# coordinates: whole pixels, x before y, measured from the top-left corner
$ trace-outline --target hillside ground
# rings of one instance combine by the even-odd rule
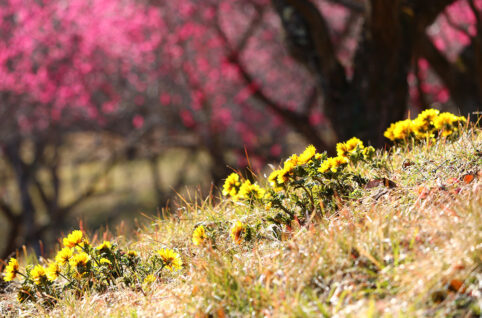
[[[372,183],[359,189],[356,197],[339,201],[335,212],[323,216],[317,215],[308,223],[274,228],[262,222],[274,213],[263,205],[238,202],[212,195],[200,204],[192,198],[184,197],[179,200],[179,207],[171,217],[153,219],[134,233],[106,233],[106,237],[127,249],[137,250],[141,256],[150,254],[162,247],[172,248],[181,255],[183,266],[181,270],[164,275],[151,285],[138,288],[127,288],[117,285],[102,293],[87,292],[81,298],[67,292],[52,309],[30,302],[18,304],[13,284],[0,295],[0,316],[91,317],[148,317],[159,316],[236,317],[252,316],[277,317],[480,317],[482,304],[482,136],[480,129],[470,127],[455,140],[440,140],[376,151],[376,159],[382,163],[378,169],[364,162],[356,166],[358,172]],[[253,239],[236,244],[230,236],[229,229],[237,220],[246,224],[260,224]],[[218,232],[214,245],[195,246],[192,241],[193,231],[199,223]],[[266,185],[266,177],[259,176],[258,183]]]

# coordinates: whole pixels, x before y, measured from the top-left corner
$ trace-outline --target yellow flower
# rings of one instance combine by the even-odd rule
[[[343,157],[341,157],[337,156],[339,157],[334,157],[333,160],[333,166],[334,164],[337,168],[348,163],[349,162],[347,158]]]
[[[162,249],[157,251],[157,252],[161,259],[165,267],[169,269],[171,271],[177,270],[182,268],[182,261],[179,254],[170,249],[164,248]]]
[[[388,129],[384,132],[384,136],[388,139],[392,141],[396,141],[394,140],[396,139],[394,133],[396,125],[395,123],[392,123]]]
[[[434,121],[437,117],[439,115],[440,111],[436,109],[426,109],[419,114],[415,120],[419,122],[420,124],[424,124],[424,129],[428,129],[430,125],[434,125]]]
[[[60,265],[63,265],[67,263],[71,258],[73,254],[73,250],[71,248],[65,247],[63,249],[58,252],[55,258],[56,262]]]
[[[445,129],[441,132],[441,136],[444,137],[446,137],[454,133],[457,129],[453,128],[454,129]]]
[[[15,279],[16,275],[17,274],[19,270],[19,266],[18,261],[14,258],[10,258],[9,262],[4,271],[4,275],[5,275],[3,279],[7,282],[12,280]]]
[[[83,242],[83,235],[82,231],[78,230],[74,230],[73,232],[69,234],[66,238],[63,239],[63,243],[65,247],[73,248]]]
[[[230,231],[230,235],[233,240],[236,244],[240,244],[242,240],[242,235],[245,231],[245,225],[239,221],[237,221],[232,227]]]
[[[432,132],[433,129],[430,128],[431,124],[426,122],[425,121],[418,118],[412,122],[413,126],[412,128],[417,138],[427,138],[435,136]]]
[[[90,262],[91,258],[87,253],[83,252],[82,252],[78,254],[77,254],[70,259],[69,263],[70,265],[78,270],[80,268],[87,266],[88,263]]]
[[[153,283],[157,280],[156,276],[155,276],[151,274],[149,275],[148,275],[144,278],[143,283],[144,284],[149,285]]]
[[[447,129],[451,129],[453,125],[458,124],[458,122],[464,122],[466,121],[465,117],[461,116],[460,117],[450,113],[446,112],[445,113],[441,113],[434,121],[434,125],[437,130]]]
[[[313,145],[309,145],[304,151],[298,158],[298,164],[300,165],[305,164],[311,160],[315,155],[316,153],[316,149]]]
[[[272,171],[268,178],[268,181],[271,187],[275,189],[275,191],[277,191],[281,190],[282,183],[279,183],[278,181],[278,177],[281,171],[282,170],[275,170],[273,171]]]
[[[244,199],[251,199],[255,198],[258,199],[262,199],[264,196],[265,192],[266,191],[259,186],[259,185],[250,183],[250,180],[246,180],[241,186],[239,190],[238,197]]]
[[[324,173],[330,170],[331,168],[331,158],[328,158],[324,161],[323,161],[318,169],[318,172],[323,173]]]
[[[359,139],[355,137],[353,137],[344,143],[340,143],[336,144],[337,156],[342,157],[349,157],[349,155],[357,150],[361,150],[365,148],[364,147],[363,142]]]
[[[297,155],[295,154],[294,154],[284,162],[284,166],[286,167],[288,165],[294,167],[296,167],[299,163],[299,159]]]
[[[98,251],[108,251],[112,248],[112,244],[108,241],[103,241],[103,243],[98,245],[96,248]]]
[[[395,124],[395,127],[393,132],[394,138],[400,140],[404,140],[408,138],[413,131],[413,124],[412,120],[408,119],[405,120],[401,121],[400,121]]]
[[[226,196],[230,195],[232,197],[236,197],[238,191],[241,184],[239,175],[236,173],[231,173],[226,179],[224,184],[223,187],[223,195]]]
[[[207,237],[205,229],[203,225],[197,226],[193,233],[192,240],[193,244],[197,246],[201,245],[205,241]]]
[[[412,121],[412,130],[414,134],[415,134],[417,138],[429,138],[434,136],[433,131],[435,121],[439,114],[439,110],[433,109],[427,109],[420,113],[415,120]]]
[[[363,142],[359,139],[355,137],[354,137],[346,141],[347,150],[350,152],[352,152],[358,149],[361,150],[364,148]]]
[[[30,272],[32,279],[33,279],[35,284],[38,285],[45,281],[46,277],[46,272],[44,267],[38,264],[32,269],[32,271]]]
[[[105,264],[112,265],[111,261],[106,258],[101,258],[99,262],[101,264]]]
[[[252,196],[257,199],[261,199],[265,196],[266,192],[266,191],[257,184],[255,182],[250,188],[250,192],[247,194],[250,196]]]
[[[296,166],[292,161],[286,161],[282,170],[280,170],[278,174],[277,179],[278,184],[283,184],[289,181],[290,175],[291,175],[293,170]]]
[[[318,172],[323,173],[330,171],[334,173],[337,172],[339,167],[349,162],[347,158],[342,156],[337,156],[339,157],[332,157],[328,158],[323,162],[318,170]]]
[[[53,263],[50,263],[46,270],[46,275],[49,281],[55,281],[58,277],[60,273],[60,268],[58,263],[54,262],[51,262]]]
[[[344,157],[348,156],[349,152],[348,148],[346,144],[347,143],[339,143],[336,145],[337,155],[340,156]]]

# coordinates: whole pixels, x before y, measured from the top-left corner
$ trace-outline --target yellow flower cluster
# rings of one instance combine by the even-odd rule
[[[265,190],[261,188],[258,184],[252,184],[250,180],[246,180],[241,186],[239,192],[237,196],[240,199],[250,199],[254,198],[259,199],[263,198],[265,194]]]
[[[269,184],[277,191],[281,190],[283,185],[288,182],[293,175],[293,170],[297,167],[309,163],[313,158],[317,156],[316,149],[313,145],[309,145],[300,155],[294,154],[283,163],[283,169],[275,170],[269,175],[268,180]]]
[[[346,157],[340,156],[336,156],[338,157],[331,157],[322,162],[320,168],[318,168],[318,172],[323,173],[330,171],[334,173],[338,172],[338,168],[342,167],[348,163],[349,161]]]
[[[109,241],[104,241],[96,247],[92,246],[81,230],[75,230],[62,239],[64,247],[58,252],[53,260],[47,260],[46,265],[38,264],[34,266],[28,265],[23,272],[19,270],[19,264],[15,258],[11,258],[4,271],[4,281],[11,281],[19,275],[24,278],[18,289],[17,300],[22,303],[27,300],[40,301],[44,304],[53,304],[67,289],[75,289],[80,295],[88,290],[103,291],[109,286],[115,285],[121,282],[127,286],[131,286],[140,280],[153,281],[160,276],[161,270],[165,268],[172,271],[182,268],[182,262],[179,254],[169,249],[163,249],[156,251],[156,255],[150,257],[144,261],[138,255],[136,251],[123,251]],[[206,236],[201,226],[198,235],[199,240],[204,240]]]
[[[246,180],[242,183],[241,183],[239,174],[233,173],[226,178],[223,188],[223,195],[232,197],[234,201],[241,199],[248,199],[246,200],[255,199],[262,199],[265,194],[265,190],[255,183],[253,184],[250,180]]]
[[[457,116],[448,112],[442,113],[435,109],[427,109],[422,112],[413,120],[407,119],[394,123],[385,131],[384,136],[392,141],[398,142],[399,141],[405,141],[410,138],[419,139],[431,138],[435,137],[437,133],[441,136],[445,137],[450,135],[457,131],[459,123],[465,122],[467,120],[462,116]]]
[[[359,150],[361,150],[365,148],[365,146],[363,146],[363,142],[359,139],[355,137],[352,138],[346,142],[341,142],[336,145],[336,153],[339,157],[343,157],[347,158],[351,156],[349,155]]]

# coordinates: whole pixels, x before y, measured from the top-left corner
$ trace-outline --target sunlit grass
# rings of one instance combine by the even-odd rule
[[[195,195],[179,199],[179,208],[172,211],[172,217],[152,220],[134,233],[118,233],[118,243],[125,248],[138,250],[141,255],[149,255],[168,245],[180,253],[184,266],[181,272],[167,276],[143,292],[125,288],[116,288],[101,294],[87,292],[82,298],[68,297],[60,300],[52,310],[46,310],[35,304],[17,305],[12,294],[3,295],[1,308],[12,308],[7,313],[13,315],[19,307],[24,315],[91,317],[92,311],[99,316],[181,316],[214,317],[235,316],[308,317],[316,316],[387,317],[393,316],[420,317],[480,316],[482,297],[482,197],[481,193],[482,135],[479,130],[466,129],[456,141],[439,140],[392,149],[389,153],[378,151],[377,158],[385,163],[376,169],[365,163],[357,167],[359,173],[369,179],[385,178],[395,183],[394,187],[377,186],[361,188],[358,196],[341,203],[335,214],[317,218],[308,226],[283,227],[274,231],[270,226],[258,226],[251,240],[236,244],[230,236],[230,229],[237,221],[254,226],[271,214],[262,205],[224,200],[193,200]],[[215,243],[196,246],[192,243],[193,230],[201,223],[212,236]]]

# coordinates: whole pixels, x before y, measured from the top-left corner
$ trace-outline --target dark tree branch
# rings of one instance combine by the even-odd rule
[[[153,118],[153,119],[146,121],[141,129],[138,130],[130,136],[124,144],[121,149],[112,153],[106,163],[106,168],[99,172],[90,180],[89,184],[79,196],[64,207],[59,208],[59,214],[64,218],[76,207],[91,196],[96,193],[96,189],[98,184],[113,168],[116,163],[124,156],[126,152],[137,144],[143,136],[156,126],[157,120]]]
[[[430,38],[424,33],[421,37],[418,48],[420,51],[420,55],[427,59],[427,60],[440,78],[449,88],[452,91],[456,90],[458,73],[453,65],[435,46]]]
[[[350,10],[355,12],[362,13],[365,11],[365,5],[363,1],[357,0],[328,0],[329,2],[343,6]]]
[[[447,6],[457,1],[458,0],[434,0],[430,1],[422,0],[417,1],[411,1],[413,12],[416,18],[419,30],[423,30],[434,22],[439,15],[439,14],[443,12]]]
[[[13,222],[17,220],[18,216],[18,214],[16,214],[11,206],[10,206],[4,201],[0,199],[0,209],[3,213],[6,218],[11,222]]]
[[[33,183],[35,186],[43,203],[47,208],[48,209],[51,203],[51,199],[47,194],[44,189],[44,187],[38,179],[39,178],[33,178]]]
[[[477,86],[479,94],[482,100],[482,11],[477,8],[475,4],[474,0],[469,0],[469,5],[476,19],[477,35],[472,38],[474,52],[476,76]],[[480,108],[480,104],[478,107]]]
[[[345,93],[347,88],[347,81],[345,71],[343,67],[336,56],[336,51],[330,37],[329,27],[323,16],[315,5],[309,0],[271,0],[280,18],[285,30],[291,52],[294,57],[300,59],[315,75],[325,95],[330,94],[335,91],[337,95]]]
[[[308,95],[301,108],[303,112],[306,116],[308,116],[316,105],[318,103],[316,103],[318,96],[318,91],[317,87],[312,87]]]
[[[248,41],[252,36],[258,28],[263,20],[264,12],[264,11],[263,7],[261,7],[255,6],[256,11],[256,15],[252,22],[250,24],[247,29],[243,34],[241,39],[237,45],[236,45],[234,50],[237,52],[241,52],[245,48]],[[221,29],[219,22],[217,24]],[[225,39],[227,40],[227,36]]]
[[[475,40],[461,53],[456,63],[451,63],[435,46],[429,37],[425,34],[423,34],[418,46],[419,54],[427,59],[433,69],[451,93],[451,97],[461,108],[463,112],[469,112],[477,110],[482,99],[482,87],[476,76],[480,77],[477,64],[477,59],[480,60],[480,56],[473,56],[477,52]]]
[[[16,244],[17,239],[20,226],[20,224],[19,220],[14,221],[10,222],[10,227],[7,236],[6,241],[5,248],[3,252],[0,257],[3,259],[5,259],[9,257],[15,249],[17,247]]]
[[[245,82],[252,87],[253,93],[253,97],[268,107],[268,109],[282,118],[304,136],[319,149],[329,149],[326,143],[320,138],[318,132],[309,123],[308,116],[294,112],[272,100],[260,88],[260,86],[247,70],[240,60],[240,53],[232,47],[227,36],[217,21],[215,26],[218,33],[224,42],[227,50],[228,50],[228,59],[231,63],[236,64],[241,75]],[[254,28],[249,27],[248,30],[250,34],[254,32]],[[258,24],[258,20],[256,17],[251,24]]]

